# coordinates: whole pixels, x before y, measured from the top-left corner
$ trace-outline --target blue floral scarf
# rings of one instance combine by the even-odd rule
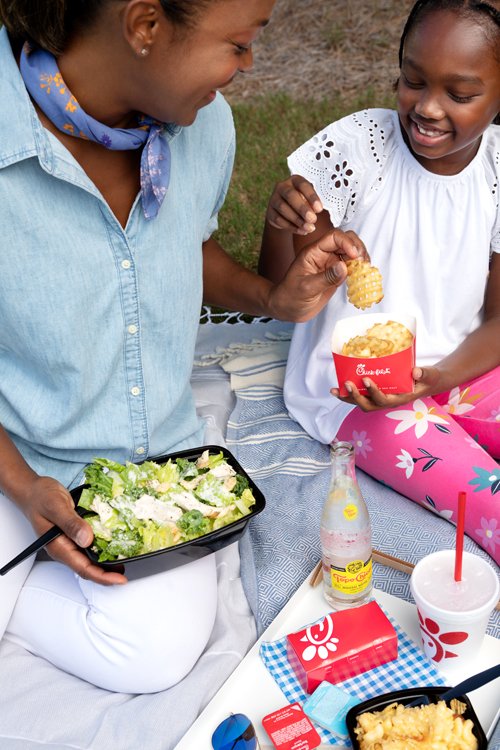
[[[129,129],[111,128],[99,122],[84,112],[64,82],[53,55],[46,51],[25,44],[21,53],[20,68],[27,90],[44,113],[59,130],[73,136],[91,140],[113,150],[126,150],[144,147],[141,156],[140,178],[142,206],[146,219],[152,219],[156,217],[167,190],[170,177],[170,150],[167,140],[161,136],[163,124],[145,115],[140,115],[138,119],[138,127]]]

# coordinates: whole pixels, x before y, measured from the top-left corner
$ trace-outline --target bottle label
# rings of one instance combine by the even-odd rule
[[[344,568],[332,565],[330,567],[331,585],[333,589],[343,593],[356,595],[365,590],[370,584],[372,576],[372,556],[365,562],[362,560],[354,560],[347,564]]]
[[[358,506],[354,504],[350,503],[345,506],[343,510],[343,514],[347,521],[348,520],[354,520],[357,518],[358,514]]]

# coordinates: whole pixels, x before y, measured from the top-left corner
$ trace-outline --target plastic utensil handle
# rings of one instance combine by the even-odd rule
[[[0,570],[0,575],[4,575],[16,566],[49,543],[62,533],[62,531],[58,526],[54,526],[46,532],[4,566]]]
[[[26,559],[37,552],[64,532],[57,526],[53,526],[14,558],[0,569],[0,575],[4,575]],[[81,516],[86,513],[86,509],[77,507],[75,510]]]
[[[500,676],[500,664],[497,665],[468,678],[454,687],[439,696],[443,700],[447,701],[465,694],[479,688]]]

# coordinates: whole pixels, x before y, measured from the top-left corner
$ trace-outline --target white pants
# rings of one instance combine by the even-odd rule
[[[33,654],[41,656],[62,669],[107,690],[128,693],[145,693],[163,690],[175,684],[188,674],[208,643],[216,617],[217,605],[216,557],[223,566],[226,560],[239,561],[234,549],[227,549],[166,572],[131,580],[132,564],[127,571],[128,584],[104,587],[82,579],[60,563],[27,560],[0,578],[0,635],[22,646]],[[36,536],[30,524],[17,508],[0,492],[0,567],[31,543]],[[198,411],[207,421],[205,443],[223,444],[224,440],[216,418],[198,397]],[[244,601],[251,631],[251,615]]]
[[[168,688],[183,678],[192,668],[207,644],[214,624],[217,604],[217,588],[215,558],[213,554],[172,570],[129,581],[126,585],[106,587],[81,579],[68,568],[53,561],[35,563],[29,573],[31,561],[11,571],[0,579],[0,609],[6,638],[22,646],[32,653],[43,657],[62,669],[105,689],[130,693],[154,692]],[[8,536],[13,556],[34,537],[17,516]],[[7,530],[5,520],[12,512],[13,506],[7,498],[0,496],[0,516],[2,520],[2,538]]]

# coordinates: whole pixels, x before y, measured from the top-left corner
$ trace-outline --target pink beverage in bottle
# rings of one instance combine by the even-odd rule
[[[329,493],[322,512],[320,534],[322,554],[324,593],[325,599],[333,609],[342,609],[363,604],[371,597],[372,587],[372,550],[370,517],[356,478],[353,445],[347,442],[334,442],[331,447],[332,469]]]

